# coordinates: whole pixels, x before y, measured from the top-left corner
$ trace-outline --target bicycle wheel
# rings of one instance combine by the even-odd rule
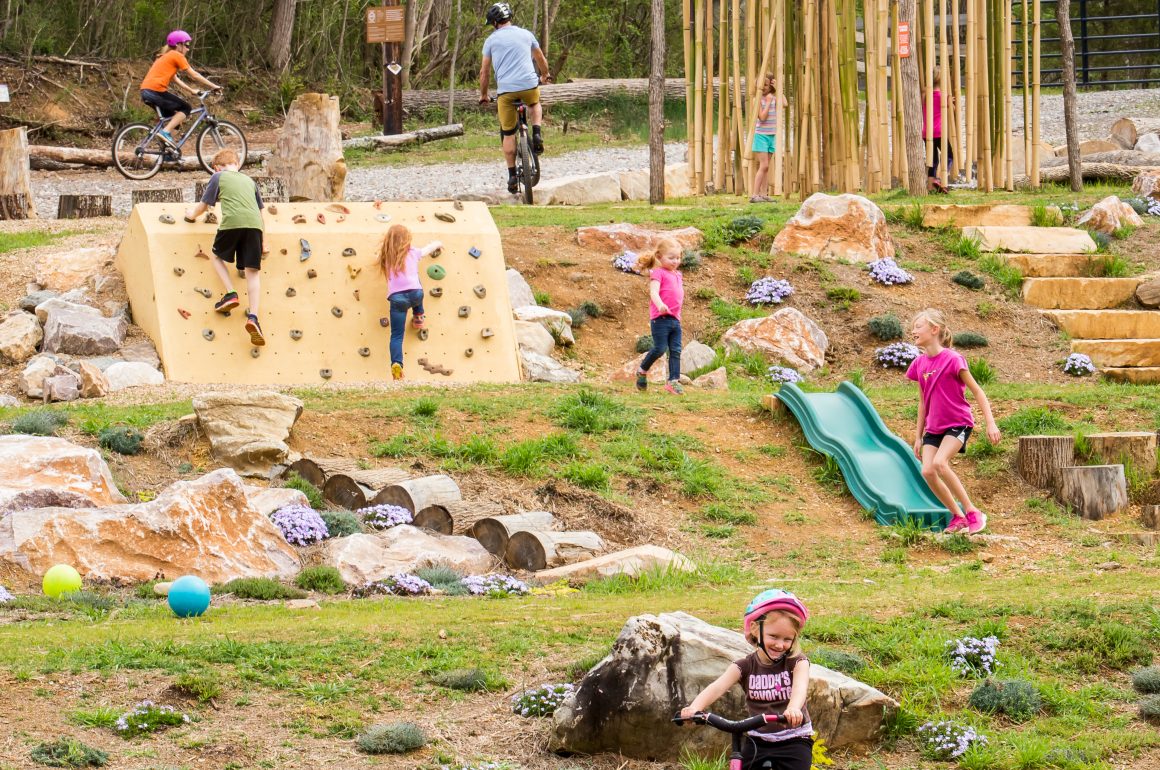
[[[196,152],[200,163],[206,171],[212,174],[213,170],[211,163],[214,156],[217,152],[226,149],[232,149],[237,153],[241,166],[245,165],[247,154],[247,141],[240,128],[231,122],[223,120],[218,120],[215,125],[209,125],[199,133],[196,144]]]
[[[521,194],[524,204],[533,204],[533,169],[534,159],[529,144],[527,134],[521,131],[517,139],[517,171],[521,188]]]
[[[155,127],[144,124],[137,123],[124,126],[115,134],[112,146],[112,159],[115,167],[126,179],[143,180],[153,177],[159,170],[163,161],[163,147],[160,139],[155,137],[149,142],[149,137]]]

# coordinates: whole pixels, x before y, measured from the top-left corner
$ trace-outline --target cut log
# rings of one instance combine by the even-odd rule
[[[57,219],[73,219],[112,216],[111,195],[59,195]]]
[[[462,123],[452,124],[413,131],[395,135],[379,135],[355,138],[344,140],[342,144],[344,148],[359,148],[386,149],[415,146],[432,141],[464,135],[464,127]]]
[[[1084,519],[1098,520],[1122,510],[1128,506],[1126,479],[1123,465],[1064,466],[1058,470],[1057,499],[1074,513]]]
[[[1130,119],[1125,117],[1121,117],[1113,123],[1110,130],[1109,141],[1113,142],[1121,148],[1125,150],[1133,150],[1138,140],[1138,131],[1134,122]]]
[[[1136,469],[1141,470],[1149,476],[1153,475],[1156,467],[1157,451],[1157,434],[1150,431],[1142,432],[1122,432],[1089,434],[1085,437],[1091,447],[1093,456],[1106,463],[1121,463],[1130,462]]]
[[[1070,436],[1022,436],[1019,440],[1016,465],[1019,475],[1028,483],[1041,489],[1054,489],[1058,468],[1074,465],[1074,438]]]
[[[36,218],[37,214],[31,189],[30,160],[25,127],[0,131],[0,220],[19,220]]]
[[[184,202],[184,196],[181,188],[159,188],[161,189],[133,190],[131,194],[132,205],[135,206],[140,203],[163,202],[167,202],[180,203]]]
[[[268,204],[288,201],[283,180],[279,177],[259,176],[252,177],[264,203]],[[194,190],[194,201],[201,201],[209,180],[195,182]]]
[[[281,177],[285,181],[286,193],[291,200],[336,201],[343,200],[347,167],[344,159],[340,127],[339,98],[317,93],[305,93],[295,99],[288,112],[268,167],[271,176]]]
[[[108,149],[101,150],[40,145],[30,145],[29,150],[30,161],[63,163],[105,168],[113,167],[112,154]],[[163,166],[163,170],[192,171],[206,172],[194,154],[186,154],[176,163],[168,163]],[[245,166],[260,165],[271,153],[267,150],[259,150],[249,149],[247,155]],[[187,145],[191,151],[192,147]]]
[[[477,521],[484,518],[503,515],[503,508],[500,504],[489,501],[463,500],[456,502],[449,502],[426,506],[415,513],[413,525],[448,535],[456,532],[463,534]]]
[[[352,511],[367,507],[369,500],[387,486],[409,479],[409,474],[405,471],[393,468],[354,470],[329,473],[322,487],[323,497],[328,501]]]
[[[375,495],[371,503],[375,505],[384,504],[398,505],[410,511],[413,515],[424,508],[434,505],[462,500],[459,486],[448,476],[441,474],[411,479],[390,485],[384,488]]]
[[[1141,509],[1141,521],[1142,525],[1150,529],[1156,530],[1160,530],[1160,505],[1143,505]]]
[[[504,553],[504,561],[510,568],[535,571],[558,567],[571,563],[590,559],[602,553],[605,549],[604,542],[597,533],[586,531],[566,532],[518,531],[511,535]]]
[[[522,530],[553,531],[561,529],[558,521],[552,513],[545,511],[530,511],[517,514],[485,517],[475,522],[467,533],[478,541],[491,553],[502,558],[506,550],[510,537],[515,533]]]
[[[295,473],[308,482],[321,489],[329,475],[342,472],[355,471],[359,469],[358,461],[348,458],[313,458],[303,457],[290,465],[286,474]]]
[[[1132,182],[1141,171],[1160,171],[1160,166],[1154,161],[1150,160],[1147,165],[1137,166],[1119,163],[1097,162],[1090,162],[1086,159],[1081,165],[1081,172],[1084,180],[1094,180]],[[1045,182],[1061,182],[1069,180],[1069,169],[1065,160],[1064,164],[1041,168],[1041,179]],[[1025,186],[1030,182],[1026,175],[1016,178],[1016,185]]]
[[[541,103],[547,105],[606,99],[610,94],[623,93],[642,96],[647,94],[649,83],[647,78],[633,79],[604,79],[576,80],[569,83],[539,85]],[[408,112],[421,112],[436,106],[446,109],[450,95],[447,90],[408,90],[403,93],[404,110]],[[684,78],[666,78],[664,86],[666,98],[683,100],[686,96],[686,87]],[[457,109],[467,109],[477,105],[479,92],[475,90],[457,89],[454,94]],[[494,104],[479,108],[494,111]],[[745,82],[743,78],[740,87],[744,90]],[[715,79],[715,84],[719,84],[719,79]]]

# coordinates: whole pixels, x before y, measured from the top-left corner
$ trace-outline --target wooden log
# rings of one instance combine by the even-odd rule
[[[1160,530],[1160,505],[1143,505],[1141,509],[1141,521],[1142,525],[1150,529],[1156,530]]]
[[[502,505],[489,501],[469,500],[462,500],[455,502],[447,502],[428,506],[421,509],[414,516],[414,526],[429,529],[445,534],[468,534],[471,527],[479,520],[484,518],[503,515],[504,510]]]
[[[279,177],[259,176],[252,177],[264,203],[288,202],[288,197],[286,193],[284,180]],[[194,191],[194,201],[200,201],[208,184],[208,180],[195,182]]]
[[[1154,474],[1156,468],[1157,448],[1157,436],[1154,431],[1140,432],[1121,432],[1088,434],[1085,438],[1092,448],[1092,455],[1106,463],[1129,462],[1137,469],[1141,470],[1150,476]]]
[[[184,198],[183,191],[179,188],[161,188],[157,189],[135,190],[131,191],[131,197],[132,205],[135,206],[140,203],[159,202],[169,202],[180,203],[184,202]]]
[[[380,135],[352,138],[342,142],[343,148],[355,148],[388,149],[403,147],[417,146],[432,141],[460,136],[464,135],[464,124],[457,123],[412,131],[395,135]]]
[[[59,195],[57,219],[73,219],[97,217],[107,217],[112,216],[111,196],[107,195]]]
[[[332,474],[359,470],[358,462],[349,458],[315,458],[303,457],[290,465],[285,475],[296,473],[302,478],[317,487],[322,488],[328,476]]]
[[[576,79],[569,83],[540,85],[541,103],[547,106],[605,99],[614,94],[645,95],[648,91],[648,79]],[[450,97],[449,90],[407,90],[402,94],[405,112],[422,112],[431,107],[439,107],[446,110]],[[495,105],[477,107],[478,90],[456,89],[453,94],[457,109],[476,109],[494,111]],[[682,100],[686,98],[686,82],[684,78],[666,78],[664,86],[666,99]],[[692,104],[693,100],[688,98],[687,103]]]
[[[370,502],[375,505],[388,504],[402,506],[414,514],[428,506],[462,500],[459,486],[448,476],[440,474],[406,480],[387,486],[378,492]]]
[[[1081,167],[1081,173],[1084,180],[1097,180],[1131,182],[1143,171],[1160,171],[1160,167],[1154,166],[1135,166],[1123,164],[1100,162],[1082,162]],[[1065,162],[1058,165],[1043,167],[1040,172],[1040,179],[1044,182],[1063,182],[1070,179],[1069,166]],[[1029,177],[1024,176],[1016,180],[1018,184],[1027,184],[1031,181]]]
[[[106,168],[112,167],[112,154],[107,148],[101,150],[40,145],[30,145],[28,149],[30,160],[45,161],[68,164],[80,164],[86,166]],[[186,154],[176,163],[168,163],[163,166],[163,170],[192,171],[205,172],[195,154]],[[246,160],[246,166],[259,165],[269,157],[270,151],[249,149]],[[186,147],[192,152],[192,146],[187,143]]]
[[[323,497],[328,501],[352,511],[366,507],[368,503],[376,494],[387,486],[407,480],[410,475],[404,470],[392,468],[354,470],[330,473],[322,486]]]
[[[533,531],[519,531],[512,534],[504,552],[504,561],[511,568],[532,571],[539,571],[593,558],[605,550],[604,542],[597,533],[587,531],[565,532]]]
[[[480,542],[489,552],[502,557],[506,550],[511,536],[520,530],[553,531],[561,529],[559,523],[552,513],[545,511],[530,511],[509,515],[499,515],[482,518],[475,522],[469,531],[470,535]]]
[[[1051,489],[1055,487],[1058,468],[1074,465],[1074,438],[1070,436],[1022,436],[1019,440],[1016,464],[1018,473],[1027,483],[1042,489]]]
[[[290,198],[317,201],[343,201],[347,169],[343,153],[340,125],[339,98],[317,93],[305,93],[296,98],[289,109],[268,166],[270,175],[285,179],[286,193]]]
[[[37,214],[31,189],[30,160],[25,127],[0,131],[0,220],[19,220],[36,218]]]
[[[1084,519],[1098,520],[1122,510],[1128,506],[1127,484],[1123,465],[1065,466],[1060,468],[1057,475],[1056,498],[1074,513]]]

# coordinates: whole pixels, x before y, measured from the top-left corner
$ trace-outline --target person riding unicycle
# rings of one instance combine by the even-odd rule
[[[146,105],[159,109],[163,118],[170,119],[158,135],[169,145],[175,147],[176,143],[173,134],[192,111],[191,105],[185,100],[169,91],[170,84],[175,83],[191,93],[196,93],[176,75],[180,72],[187,74],[191,79],[205,86],[206,90],[217,91],[221,88],[202,76],[190,67],[187,57],[192,45],[192,37],[181,29],[172,31],[167,37],[166,45],[158,55],[140,85],[140,96]]]

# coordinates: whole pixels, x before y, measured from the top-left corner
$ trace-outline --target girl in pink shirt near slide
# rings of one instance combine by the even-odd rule
[[[951,513],[952,517],[946,532],[967,531],[970,535],[980,532],[986,527],[987,517],[975,507],[961,481],[950,466],[950,457],[963,451],[974,426],[971,408],[965,397],[965,389],[969,389],[984,416],[988,441],[998,443],[1001,437],[985,393],[972,376],[962,355],[950,348],[951,334],[941,311],[926,308],[917,315],[912,324],[912,339],[923,353],[912,362],[906,376],[919,384],[920,396],[914,453],[922,463],[922,474],[932,491]],[[956,500],[962,505],[961,513]]]
[[[681,246],[675,241],[666,237],[658,242],[655,253],[642,256],[636,263],[636,271],[641,273],[651,267],[649,288],[650,298],[650,329],[654,346],[644,357],[637,372],[636,387],[642,391],[648,389],[647,371],[667,350],[668,356],[668,378],[664,389],[669,393],[682,396],[684,391],[680,383],[680,356],[682,348],[682,332],[680,318],[684,295],[682,274],[679,269],[682,257]]]

